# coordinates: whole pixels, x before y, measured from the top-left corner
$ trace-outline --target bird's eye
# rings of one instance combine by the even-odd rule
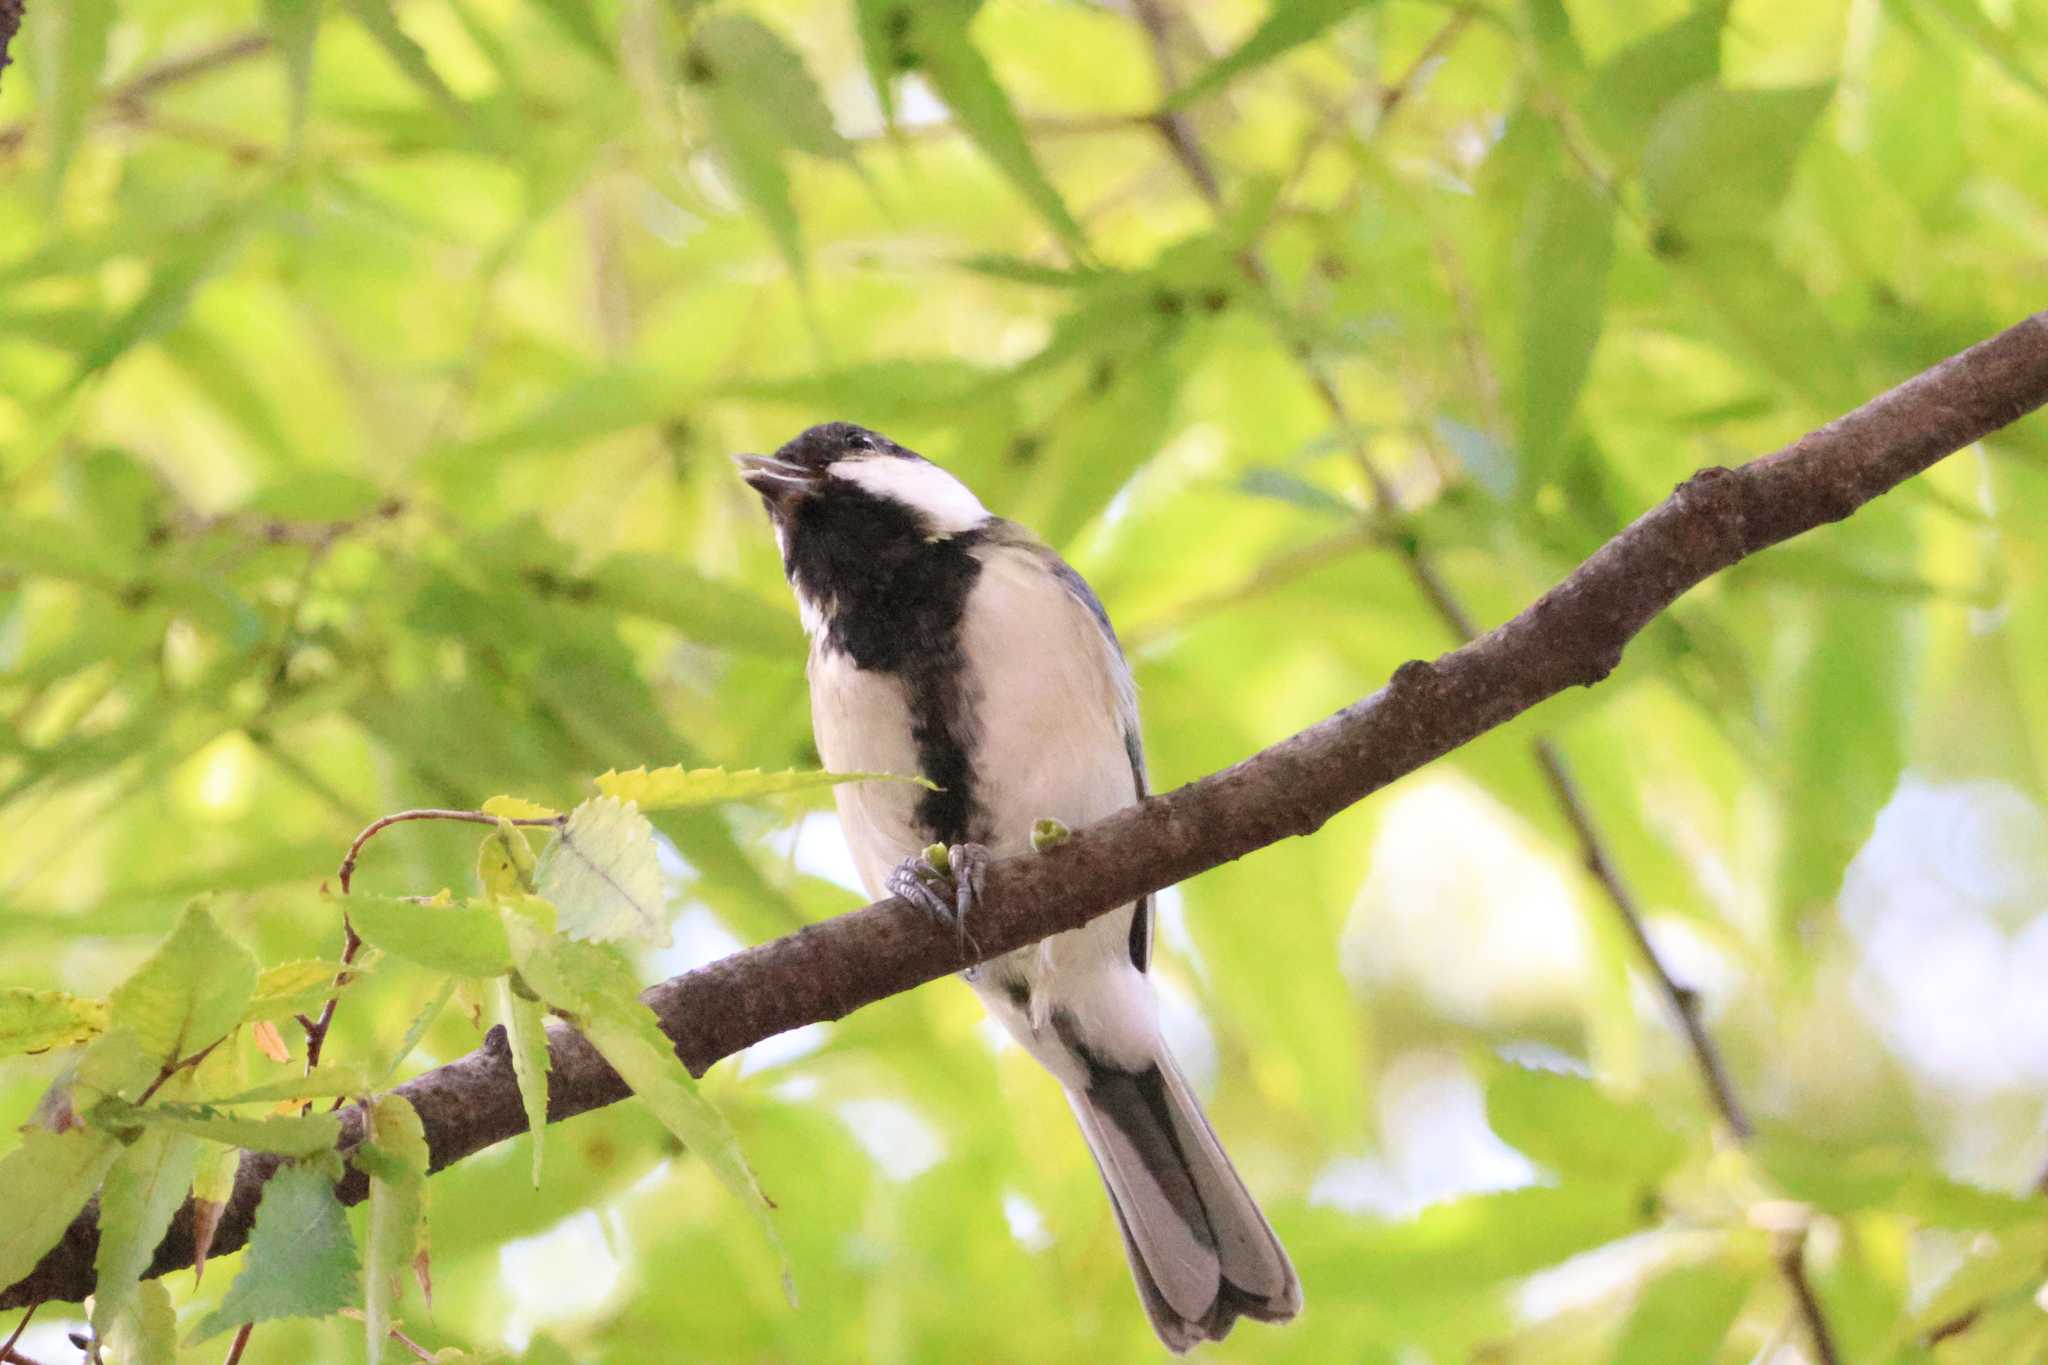
[[[848,437],[845,442],[845,448],[850,451],[874,451],[876,447],[873,438],[865,434],[857,434]]]

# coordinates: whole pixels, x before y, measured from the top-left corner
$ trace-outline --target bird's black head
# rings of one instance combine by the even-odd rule
[[[761,496],[780,543],[787,572],[808,612],[827,613],[834,601],[874,597],[899,575],[913,570],[944,547],[984,526],[992,518],[970,489],[944,469],[874,431],[845,421],[811,427],[768,456],[738,456],[745,480]]]

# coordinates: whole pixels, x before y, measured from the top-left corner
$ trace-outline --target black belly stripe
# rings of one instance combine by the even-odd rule
[[[980,837],[969,741],[979,698],[970,692],[962,645],[962,619],[982,564],[970,551],[985,537],[978,529],[938,540],[927,539],[908,508],[849,485],[806,505],[789,539],[789,575],[813,601],[829,602],[826,646],[847,653],[858,669],[898,676],[906,693],[920,773],[942,789],[922,794],[914,812],[924,838],[949,845]]]

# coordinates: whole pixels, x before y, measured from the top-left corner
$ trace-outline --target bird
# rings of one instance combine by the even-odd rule
[[[1084,578],[1022,526],[991,514],[965,483],[943,467],[866,427],[838,420],[810,427],[769,455],[735,456],[767,512],[809,641],[808,678],[816,750],[829,770],[921,774],[932,786],[869,781],[835,786],[836,807],[860,878],[871,896],[897,895],[967,933],[989,860],[1030,849],[1033,826],[1046,819],[1077,828],[1139,801],[1148,790],[1133,678],[1105,609]],[[1302,1309],[1301,1283],[1277,1235],[1238,1175],[1163,1038],[1150,976],[1154,912],[1149,895],[1079,927],[988,960],[964,974],[990,1014],[1061,1086],[1109,1193],[1139,1299],[1163,1345],[1177,1354],[1228,1334],[1239,1317],[1286,1323]]]

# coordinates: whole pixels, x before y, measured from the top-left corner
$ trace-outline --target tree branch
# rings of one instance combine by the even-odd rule
[[[1353,803],[1569,687],[1594,685],[1615,669],[1630,638],[1692,586],[1759,550],[1845,516],[1945,457],[2048,402],[2048,313],[2040,313],[1940,364],[1789,446],[1736,469],[1708,468],[1693,476],[1515,618],[1433,662],[1405,663],[1383,689],[1232,767],[1123,810],[1046,851],[996,862],[976,914],[978,957],[992,958],[1291,836],[1304,836]],[[643,994],[685,1063],[697,1074],[748,1045],[804,1024],[829,1020],[972,964],[959,934],[893,898],[831,919],[661,983]],[[480,1049],[398,1087],[420,1114],[436,1171],[526,1129],[505,1039],[495,1028]],[[97,1211],[89,1205],[30,1276],[0,1292],[0,1308],[81,1298],[92,1290]],[[552,1122],[623,1099],[628,1089],[581,1036],[561,1025],[550,1029]],[[280,1158],[248,1154],[214,1238],[215,1255],[245,1242],[261,1188]],[[191,1263],[191,1205],[178,1214],[151,1268],[158,1275]],[[348,1203],[366,1197],[366,1179],[351,1171],[339,1188]],[[344,1112],[343,1148],[361,1142],[360,1114]]]

